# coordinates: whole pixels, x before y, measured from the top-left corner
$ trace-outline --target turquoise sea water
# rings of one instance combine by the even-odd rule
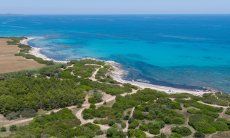
[[[58,60],[68,60],[86,57],[91,57],[106,60],[113,60],[122,64],[124,68],[129,72],[125,79],[134,80],[143,80],[154,84],[186,88],[212,88],[230,93],[230,15],[143,15],[95,16],[22,16],[2,15],[0,18],[0,36],[31,36],[36,38],[29,43],[33,46],[42,48],[42,53],[51,58]]]

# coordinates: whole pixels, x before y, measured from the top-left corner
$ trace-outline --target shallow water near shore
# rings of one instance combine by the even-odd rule
[[[230,93],[230,16],[228,15],[139,15],[137,16],[0,16],[0,32],[1,36],[29,36],[36,37],[28,43],[33,47],[42,48],[41,53],[52,59],[59,60],[67,60],[90,57],[106,60],[113,60],[123,65],[123,68],[129,72],[125,79],[143,81],[158,85],[162,85],[180,88],[198,89],[207,88],[211,88]]]

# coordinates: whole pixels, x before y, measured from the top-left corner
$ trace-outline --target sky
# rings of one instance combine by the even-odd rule
[[[230,0],[1,0],[0,9],[0,14],[230,14]]]

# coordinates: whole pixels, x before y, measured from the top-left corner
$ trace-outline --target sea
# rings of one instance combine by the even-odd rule
[[[214,90],[230,93],[230,15],[0,15],[0,36],[4,37],[19,36],[34,37],[29,43],[32,47],[41,48],[41,53],[54,60],[65,61],[90,57],[103,60],[111,60],[121,64],[123,69],[129,73],[123,79],[144,82],[159,85],[179,88],[192,89],[216,89]]]

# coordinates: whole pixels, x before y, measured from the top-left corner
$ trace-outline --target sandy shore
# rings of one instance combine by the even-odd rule
[[[4,73],[15,72],[25,70],[35,69],[40,68],[45,66],[45,65],[37,63],[36,61],[28,59],[23,58],[25,57],[17,56],[14,55],[20,51],[20,48],[16,45],[9,45],[8,46],[7,41],[11,40],[10,39],[4,38],[0,38],[0,73]]]
[[[211,93],[214,91],[209,91],[193,90],[183,89],[170,87],[164,86],[155,85],[143,82],[133,81],[125,80],[124,81],[123,76],[127,74],[127,72],[123,70],[122,71],[121,65],[115,62],[111,61],[107,61],[107,63],[111,65],[113,68],[114,69],[110,74],[111,77],[118,82],[123,83],[128,83],[141,88],[144,89],[144,88],[148,88],[169,93],[173,94],[174,93],[188,93],[199,96],[203,95],[205,93]]]
[[[51,59],[46,56],[42,54],[41,53],[41,49],[39,48],[31,47],[31,51],[30,49],[29,54],[33,55],[37,57],[41,58],[45,60],[51,61],[53,59]],[[36,38],[32,37],[29,37],[24,39],[23,39],[19,42],[24,45],[29,45],[28,42]]]
[[[41,50],[43,49],[35,47],[31,47],[31,51],[30,49],[29,54],[30,54],[43,59],[43,60],[52,61],[56,63],[66,63],[69,61],[59,61],[49,58],[45,55],[41,53]],[[34,37],[30,37],[26,38],[20,41],[20,43],[25,45],[29,45],[28,42],[34,39],[37,39]]]

